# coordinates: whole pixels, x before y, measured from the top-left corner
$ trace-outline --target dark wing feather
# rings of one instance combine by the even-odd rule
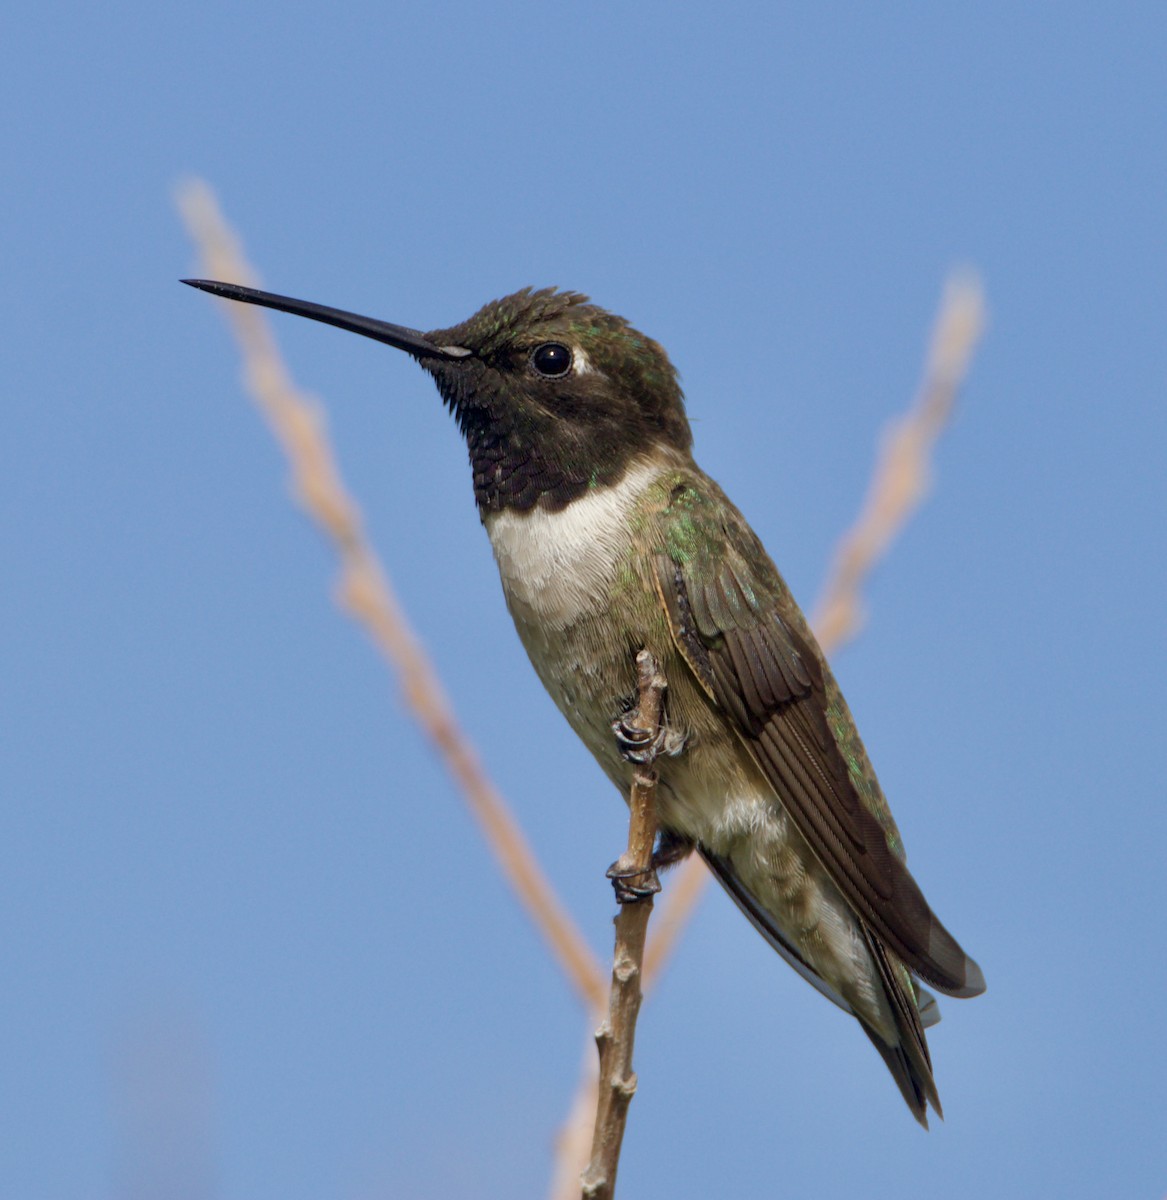
[[[935,916],[898,853],[898,836],[841,696],[814,640],[778,573],[740,515],[725,501],[715,504],[693,488],[677,488],[669,515],[667,550],[657,559],[657,582],[675,642],[709,695],[731,716],[738,731],[814,851],[861,919],[910,969],[944,993],[969,997],[984,990],[982,973]]]

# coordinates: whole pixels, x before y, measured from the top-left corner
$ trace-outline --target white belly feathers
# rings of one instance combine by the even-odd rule
[[[570,625],[608,589],[627,553],[634,510],[644,491],[662,470],[658,464],[640,463],[631,467],[617,484],[588,492],[559,512],[550,512],[538,507],[526,512],[503,511],[486,515],[485,521],[509,604],[517,617],[520,612],[548,625],[561,628]]]

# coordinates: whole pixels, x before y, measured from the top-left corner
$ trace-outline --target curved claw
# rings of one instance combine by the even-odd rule
[[[664,725],[654,732],[636,725],[631,719],[636,713],[630,713],[614,721],[611,726],[621,754],[627,761],[640,765],[649,765],[661,754],[674,757],[680,754],[684,748],[686,740],[684,736]]]
[[[661,891],[661,884],[654,868],[643,869],[625,864],[627,856],[623,856],[610,866],[606,874],[612,882],[617,902],[622,905],[639,902],[653,896]]]

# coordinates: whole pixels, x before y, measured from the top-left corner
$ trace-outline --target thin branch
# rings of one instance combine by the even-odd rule
[[[888,428],[865,503],[853,528],[841,541],[812,622],[824,649],[834,649],[856,635],[865,620],[861,591],[868,576],[925,497],[931,482],[932,448],[948,419],[985,323],[983,290],[974,276],[956,274],[948,279],[934,329],[924,376],[911,410]]]
[[[602,1006],[606,992],[603,968],[555,893],[504,799],[488,778],[477,755],[459,725],[435,671],[406,620],[385,573],[365,536],[360,510],[343,486],[327,434],[324,413],[318,401],[296,389],[280,356],[266,318],[253,306],[223,302],[220,309],[227,315],[244,361],[246,384],[290,460],[297,498],[328,537],[340,562],[339,603],[364,627],[397,677],[414,716],[437,750],[478,822],[508,882],[590,1011]],[[254,283],[254,273],[243,257],[237,236],[227,227],[211,190],[200,181],[186,183],[178,192],[179,207],[210,277],[248,284]]]
[[[933,448],[948,419],[986,320],[983,290],[974,275],[954,274],[947,279],[937,315],[921,384],[909,411],[888,426],[863,507],[852,527],[840,539],[834,563],[812,621],[822,648],[829,656],[857,635],[862,626],[862,591],[866,581],[927,494]],[[698,856],[692,855],[671,875],[644,957],[642,988],[650,989],[658,980],[687,927],[711,876]],[[557,1140],[558,1154],[550,1200],[568,1200],[575,1192],[566,1182],[574,1179],[583,1159],[582,1145],[597,1086],[595,1072],[584,1070],[568,1118]]]
[[[599,1054],[599,1081],[591,1157],[581,1179],[583,1200],[612,1200],[628,1108],[638,1085],[632,1062],[637,1018],[642,998],[640,983],[647,928],[653,905],[653,894],[659,890],[652,864],[657,829],[656,798],[657,776],[651,765],[654,753],[647,753],[643,764],[634,771],[631,788],[628,848],[608,873],[615,880],[621,907],[615,921],[615,947],[608,1015],[595,1036]],[[648,744],[654,743],[660,730],[665,680],[649,650],[642,650],[637,657],[639,704],[632,723]]]

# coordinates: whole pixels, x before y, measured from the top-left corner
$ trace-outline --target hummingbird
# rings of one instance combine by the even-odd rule
[[[462,324],[426,332],[227,282],[182,280],[213,295],[275,309],[347,329],[407,352],[428,372],[466,439],[478,512],[493,548],[508,609],[535,671],[563,716],[626,798],[637,752],[618,735],[637,702],[636,654],[650,649],[668,679],[656,794],[660,831],[653,864],[664,867],[695,851],[763,937],[800,975],[857,1022],[879,1052],[914,1117],[927,1128],[928,1106],[942,1115],[925,1032],[938,1018],[938,1005],[923,983],[951,997],[973,997],[986,989],[982,972],[935,915],[907,867],[901,837],[846,702],[810,627],[758,537],[717,483],[697,467],[678,374],[660,344],[574,291],[527,288],[487,304]]]

